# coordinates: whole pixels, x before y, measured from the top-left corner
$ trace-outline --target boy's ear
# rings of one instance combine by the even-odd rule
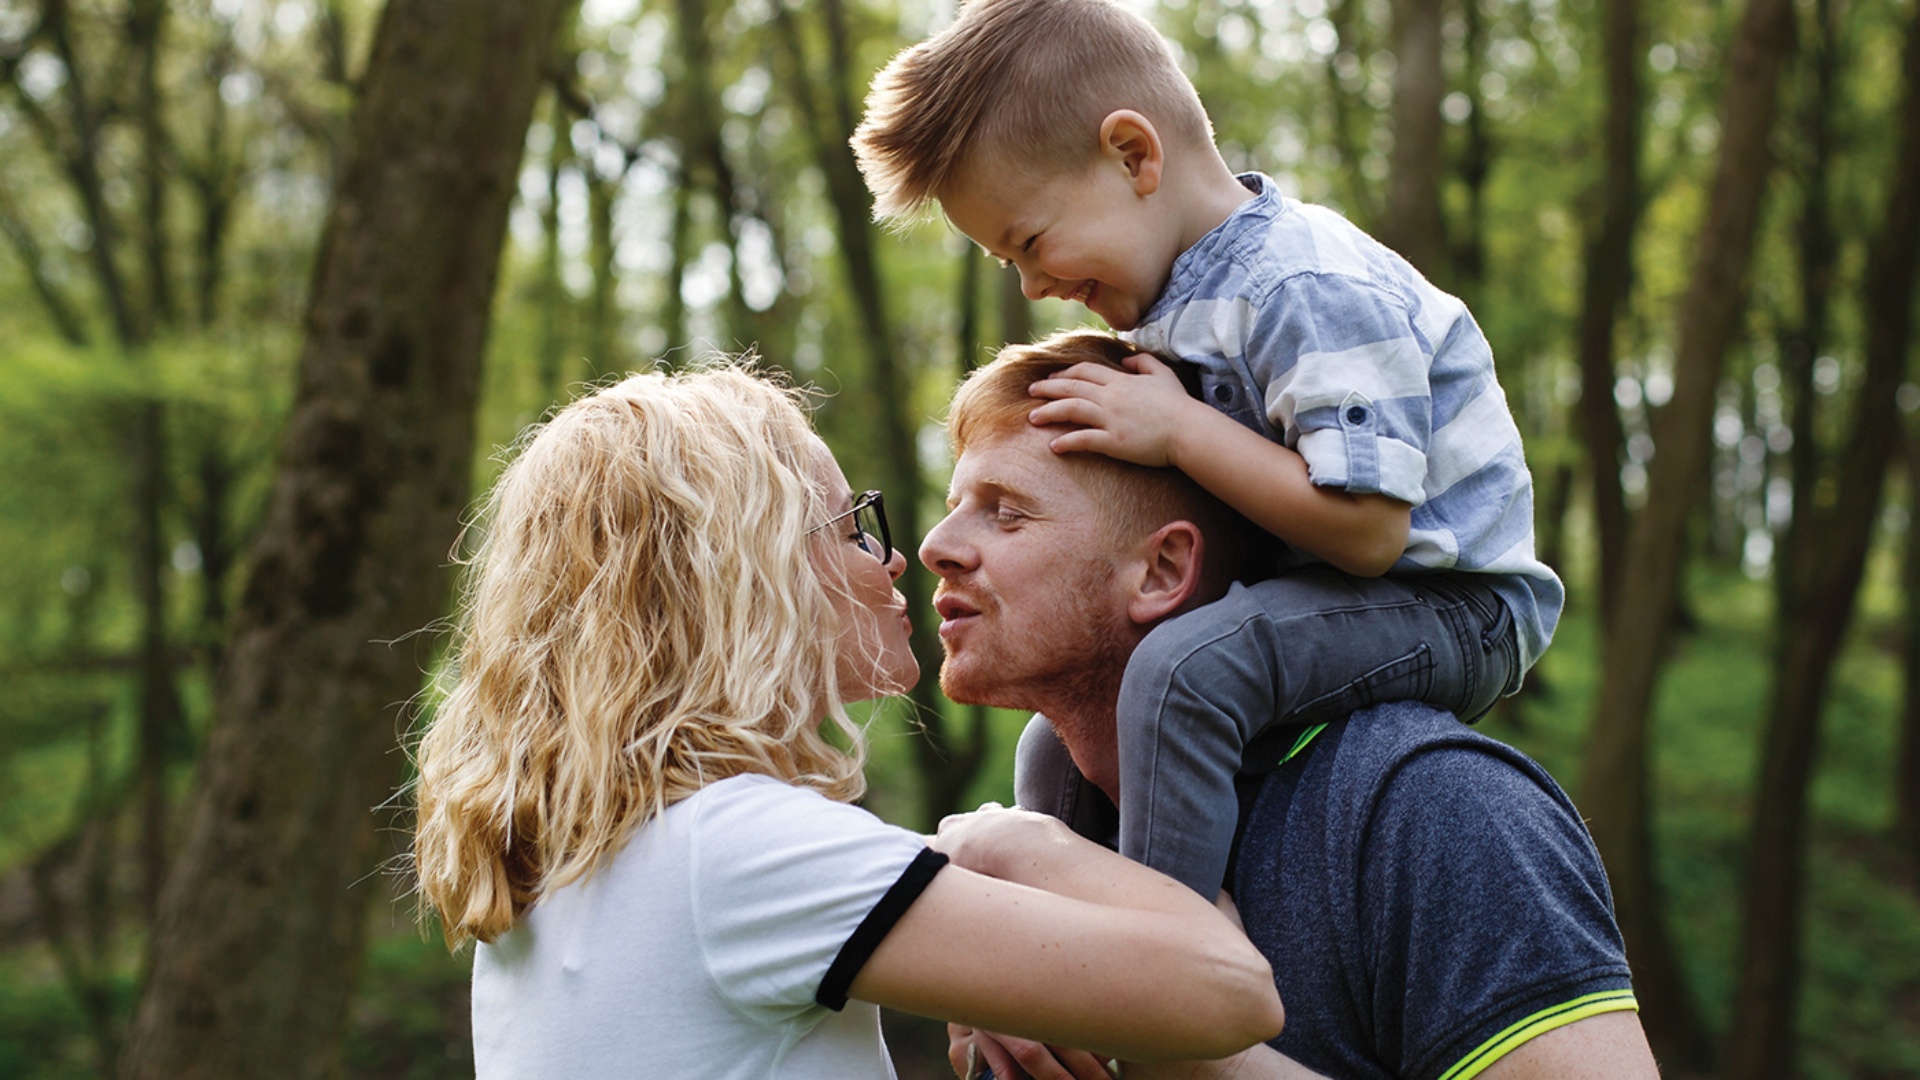
[[[1140,549],[1139,575],[1128,598],[1128,616],[1136,624],[1148,626],[1183,609],[1200,586],[1204,541],[1199,529],[1192,521],[1176,520],[1161,527],[1143,540]]]
[[[1137,194],[1143,196],[1153,194],[1160,186],[1164,164],[1164,149],[1156,129],[1145,116],[1132,110],[1116,110],[1105,117],[1101,124],[1099,136],[1101,150],[1109,158],[1125,168]]]

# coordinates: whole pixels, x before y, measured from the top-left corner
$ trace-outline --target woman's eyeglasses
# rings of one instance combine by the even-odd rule
[[[862,549],[876,556],[884,564],[890,563],[894,551],[884,510],[884,500],[881,491],[871,489],[854,499],[851,509],[813,527],[808,533],[820,531],[852,516],[859,534],[856,541]],[[878,542],[878,551],[873,545]]]

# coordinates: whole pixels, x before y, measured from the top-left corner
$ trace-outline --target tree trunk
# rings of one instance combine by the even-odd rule
[[[676,0],[676,26],[686,82],[686,98],[680,119],[685,130],[683,157],[689,165],[698,162],[708,172],[716,205],[717,220],[729,249],[729,287],[724,309],[727,341],[721,343],[725,349],[738,349],[753,345],[763,336],[754,313],[746,302],[741,264],[740,217],[745,209],[735,171],[726,153],[718,95],[712,84],[713,47],[708,29],[707,0]]]
[[[1393,51],[1396,61],[1392,100],[1393,146],[1390,162],[1387,216],[1381,231],[1382,240],[1430,278],[1441,279],[1445,249],[1439,190],[1443,170],[1440,104],[1446,88],[1441,59],[1441,13],[1439,0],[1393,0]]]
[[[132,478],[134,525],[130,558],[134,589],[141,613],[138,763],[141,880],[139,893],[142,913],[150,926],[154,921],[167,868],[169,807],[167,775],[175,733],[181,727],[181,708],[176,688],[167,624],[167,606],[162,573],[167,560],[162,531],[162,513],[166,500],[166,415],[162,402],[150,398],[135,405],[126,451]]]
[[[225,32],[209,54],[205,74],[214,88],[205,107],[204,123],[205,159],[199,168],[188,171],[200,204],[195,283],[195,319],[202,330],[212,327],[218,319],[224,280],[224,254],[238,170],[227,148],[229,116],[228,106],[217,89],[233,68],[234,46],[230,32]]]
[[[1582,806],[1613,881],[1616,909],[1632,961],[1645,1024],[1657,1055],[1678,1068],[1702,1068],[1712,1051],[1665,925],[1654,867],[1650,816],[1648,720],[1676,602],[1690,512],[1710,460],[1712,412],[1724,359],[1744,302],[1745,282],[1771,160],[1768,143],[1776,110],[1780,72],[1795,47],[1792,0],[1749,0],[1733,45],[1721,121],[1721,149],[1690,281],[1679,315],[1675,394],[1657,417],[1657,456],[1650,471],[1648,500],[1632,528],[1604,642],[1601,687],[1583,771]]]
[[[625,175],[611,179],[600,176],[593,160],[582,160],[579,164],[588,197],[589,238],[588,253],[592,281],[588,307],[589,370],[597,377],[629,368],[618,299],[618,270],[615,256],[614,215],[619,189]]]
[[[1578,347],[1581,381],[1578,421],[1587,453],[1598,543],[1598,609],[1602,627],[1608,624],[1619,577],[1629,520],[1619,474],[1625,438],[1614,396],[1616,321],[1631,292],[1633,244],[1640,204],[1639,179],[1641,145],[1640,28],[1638,0],[1607,0],[1604,12],[1605,61],[1608,97],[1604,143],[1606,160],[1600,229],[1588,249]]]
[[[868,196],[848,142],[854,126],[854,104],[844,73],[854,70],[841,0],[825,0],[820,5],[832,54],[826,68],[833,76],[815,81],[809,74],[799,27],[787,1],[775,0],[775,18],[789,61],[791,87],[824,177],[840,240],[841,261],[869,356],[871,383],[877,404],[882,484],[901,493],[893,529],[903,536],[921,536],[919,505],[922,486],[910,409],[911,376],[899,356],[889,318]],[[959,800],[981,765],[985,743],[977,726],[963,739],[943,713],[936,679],[921,679],[911,696],[923,737],[915,742],[923,822],[930,826],[959,807]],[[926,625],[931,593],[928,575],[914,558],[898,584],[907,601],[913,649],[923,671],[936,671],[943,658],[937,638]],[[813,98],[813,85],[824,86],[827,96],[824,110]]]
[[[1354,39],[1353,29],[1360,0],[1333,0],[1326,16],[1336,35],[1336,47],[1328,57],[1324,68],[1328,99],[1332,112],[1332,143],[1341,159],[1340,173],[1347,191],[1346,215],[1364,227],[1378,228],[1381,217],[1374,191],[1365,174],[1362,140],[1356,136],[1354,115],[1357,96],[1349,91],[1341,74],[1341,67],[1346,60],[1361,66],[1365,50]]]
[[[551,102],[549,120],[552,134],[546,165],[546,201],[541,211],[543,246],[539,291],[540,317],[540,340],[537,373],[539,387],[549,401],[562,401],[566,392],[568,341],[563,329],[570,299],[563,280],[563,256],[560,240],[560,220],[561,174],[568,155],[568,125],[566,107],[556,92]]]
[[[4,187],[0,187],[0,232],[5,233],[60,338],[70,346],[85,347],[90,337],[78,308],[62,289],[51,271],[40,243],[16,209],[10,194]]]
[[[117,341],[127,348],[141,341],[139,323],[127,294],[126,284],[115,259],[120,235],[107,201],[105,184],[100,173],[101,118],[88,86],[85,70],[77,56],[67,0],[46,0],[43,9],[44,26],[67,73],[64,86],[72,138],[70,148],[63,148],[58,135],[38,107],[30,105],[32,98],[22,89],[18,98],[35,118],[50,152],[62,157],[69,177],[93,235],[89,251],[96,277]]]
[[[339,1047],[373,890],[363,883],[379,858],[377,805],[388,802],[404,775],[394,706],[419,691],[425,652],[392,644],[441,615],[450,588],[445,563],[469,494],[480,364],[506,220],[526,130],[562,0],[393,0],[382,15],[316,267],[296,397],[269,506],[216,697],[216,716],[184,850],[168,883],[152,940],[152,966],[122,1061],[122,1076],[174,1078],[331,1077],[339,1072]]]
[[[1479,0],[1466,0],[1461,5],[1464,28],[1464,93],[1469,103],[1464,143],[1457,168],[1467,195],[1467,209],[1464,233],[1453,249],[1451,261],[1454,291],[1465,301],[1469,310],[1480,310],[1484,294],[1486,263],[1486,186],[1492,168],[1493,148],[1486,121],[1482,83],[1487,51]]]
[[[1776,682],[1766,731],[1747,874],[1747,912],[1740,943],[1731,1027],[1724,1050],[1727,1080],[1781,1080],[1797,1074],[1797,1010],[1801,969],[1808,790],[1816,752],[1818,719],[1833,665],[1853,610],[1876,524],[1886,468],[1900,430],[1895,398],[1907,367],[1920,247],[1920,16],[1915,17],[1905,49],[1906,100],[1884,225],[1870,245],[1865,283],[1866,373],[1858,391],[1848,443],[1835,471],[1832,510],[1793,528],[1792,563],[1780,567],[1783,600],[1775,662]],[[1834,45],[1829,21],[1815,81],[1831,85]],[[1805,231],[1814,257],[1832,258],[1816,227]],[[1816,9],[1823,18],[1831,15],[1824,1]]]
[[[102,174],[104,119],[111,109],[95,99],[68,4],[63,0],[48,0],[43,9],[44,27],[66,69],[65,93],[71,137],[64,149],[44,116],[35,111],[50,150],[65,157],[66,172],[93,231],[92,267],[122,357],[137,364],[156,322],[171,321],[172,303],[164,255],[165,184],[157,66],[163,10],[145,0],[132,6],[128,24],[137,70],[135,111],[140,124],[143,169],[139,178],[144,214],[140,248],[148,275],[147,308],[135,311],[118,261],[120,238]],[[127,433],[124,449],[132,517],[128,554],[132,586],[140,611],[138,753],[141,881],[139,891],[142,911],[151,922],[166,869],[169,811],[166,784],[170,742],[180,724],[181,711],[170,654],[163,578],[166,560],[163,517],[166,503],[166,409],[160,398],[144,395],[121,420]]]
[[[140,128],[142,205],[141,251],[147,279],[147,315],[151,327],[167,327],[178,320],[167,257],[170,245],[166,225],[167,163],[165,159],[168,137],[164,127],[159,68],[167,10],[164,0],[131,0],[127,22],[133,47],[137,52],[138,76],[135,107]]]
[[[1920,892],[1920,427],[1909,421],[1904,430],[1904,465],[1909,519],[1906,536],[1903,580],[1905,620],[1902,650],[1904,677],[1902,715],[1893,780],[1895,807],[1895,841],[1908,857],[1916,890]]]
[[[683,293],[686,270],[690,260],[693,226],[692,187],[683,167],[674,186],[673,211],[669,233],[670,259],[665,276],[665,294],[661,321],[665,334],[665,345],[668,355],[678,355],[673,351],[686,343],[688,328],[687,310]]]

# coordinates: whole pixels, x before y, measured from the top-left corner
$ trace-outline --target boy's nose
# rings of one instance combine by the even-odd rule
[[[1023,295],[1030,301],[1036,301],[1047,297],[1050,289],[1054,283],[1054,279],[1036,269],[1021,267],[1018,271],[1020,275]]]

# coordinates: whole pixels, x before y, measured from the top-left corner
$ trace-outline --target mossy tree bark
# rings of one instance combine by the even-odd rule
[[[1628,515],[1620,478],[1621,457],[1626,438],[1614,397],[1616,322],[1632,291],[1634,239],[1640,208],[1642,21],[1636,0],[1608,0],[1602,10],[1607,101],[1604,135],[1605,168],[1600,191],[1600,225],[1588,248],[1578,339],[1581,391],[1577,417],[1587,455],[1598,544],[1598,608],[1603,626],[1608,622],[1628,527]]]
[[[1443,170],[1441,103],[1446,86],[1442,63],[1442,6],[1434,0],[1394,0],[1392,7],[1393,53],[1396,61],[1391,104],[1393,147],[1390,156],[1386,215],[1380,238],[1429,278],[1444,280],[1445,241],[1440,192]]]
[[[1679,1069],[1700,1069],[1712,1051],[1665,924],[1653,857],[1648,723],[1684,562],[1688,524],[1711,452],[1711,422],[1724,361],[1745,303],[1746,281],[1772,160],[1768,144],[1776,114],[1780,73],[1795,49],[1794,9],[1791,0],[1750,0],[1732,44],[1721,118],[1721,147],[1689,284],[1679,312],[1674,395],[1659,417],[1646,506],[1633,522],[1603,643],[1601,688],[1583,770],[1581,805],[1607,866],[1649,1037],[1658,1056]]]
[[[152,967],[120,1065],[123,1077],[324,1077],[338,1074],[340,1039],[358,964],[382,819],[370,809],[389,801],[404,776],[395,706],[417,693],[427,656],[406,637],[442,613],[450,589],[445,563],[469,495],[480,362],[505,226],[526,130],[562,0],[392,0],[381,17],[315,268],[295,399],[280,463],[216,696],[216,714],[183,850],[167,882],[152,940]]]
[[[1746,907],[1733,998],[1733,1023],[1725,1044],[1723,1075],[1729,1080],[1780,1080],[1797,1075],[1797,1010],[1801,980],[1808,794],[1817,748],[1818,721],[1833,667],[1852,615],[1877,521],[1887,468],[1901,432],[1896,396],[1906,373],[1920,255],[1920,22],[1917,17],[1905,47],[1906,100],[1883,226],[1870,245],[1865,285],[1866,371],[1856,393],[1848,440],[1832,472],[1833,499],[1824,506],[1815,495],[1798,498],[1785,560],[1778,566],[1780,606],[1773,667],[1775,681],[1764,740],[1747,869]],[[1803,231],[1816,255],[1830,258],[1816,228]],[[1823,52],[1820,77],[1831,80],[1831,39]],[[1813,487],[1813,479],[1795,475],[1795,487]],[[1822,343],[1817,336],[1805,343],[1810,354]],[[1816,10],[1831,17],[1827,3]]]
[[[849,144],[857,111],[847,73],[854,71],[845,6],[838,0],[817,4],[829,53],[825,76],[812,71],[798,18],[792,0],[775,0],[776,28],[786,56],[785,77],[800,108],[816,162],[826,177],[828,198],[839,238],[841,262],[870,363],[868,381],[875,401],[879,459],[873,466],[889,496],[888,513],[896,536],[919,538],[924,533],[919,507],[923,484],[915,442],[917,421],[911,404],[914,373],[898,348],[879,257],[878,230],[871,219],[870,202]],[[979,713],[962,725],[944,716],[935,679],[922,678],[911,694],[922,737],[915,742],[922,820],[928,828],[956,809],[983,760],[987,729]],[[926,620],[931,609],[931,577],[909,553],[907,572],[899,581],[913,626],[912,647],[924,673],[937,672],[943,652]]]

